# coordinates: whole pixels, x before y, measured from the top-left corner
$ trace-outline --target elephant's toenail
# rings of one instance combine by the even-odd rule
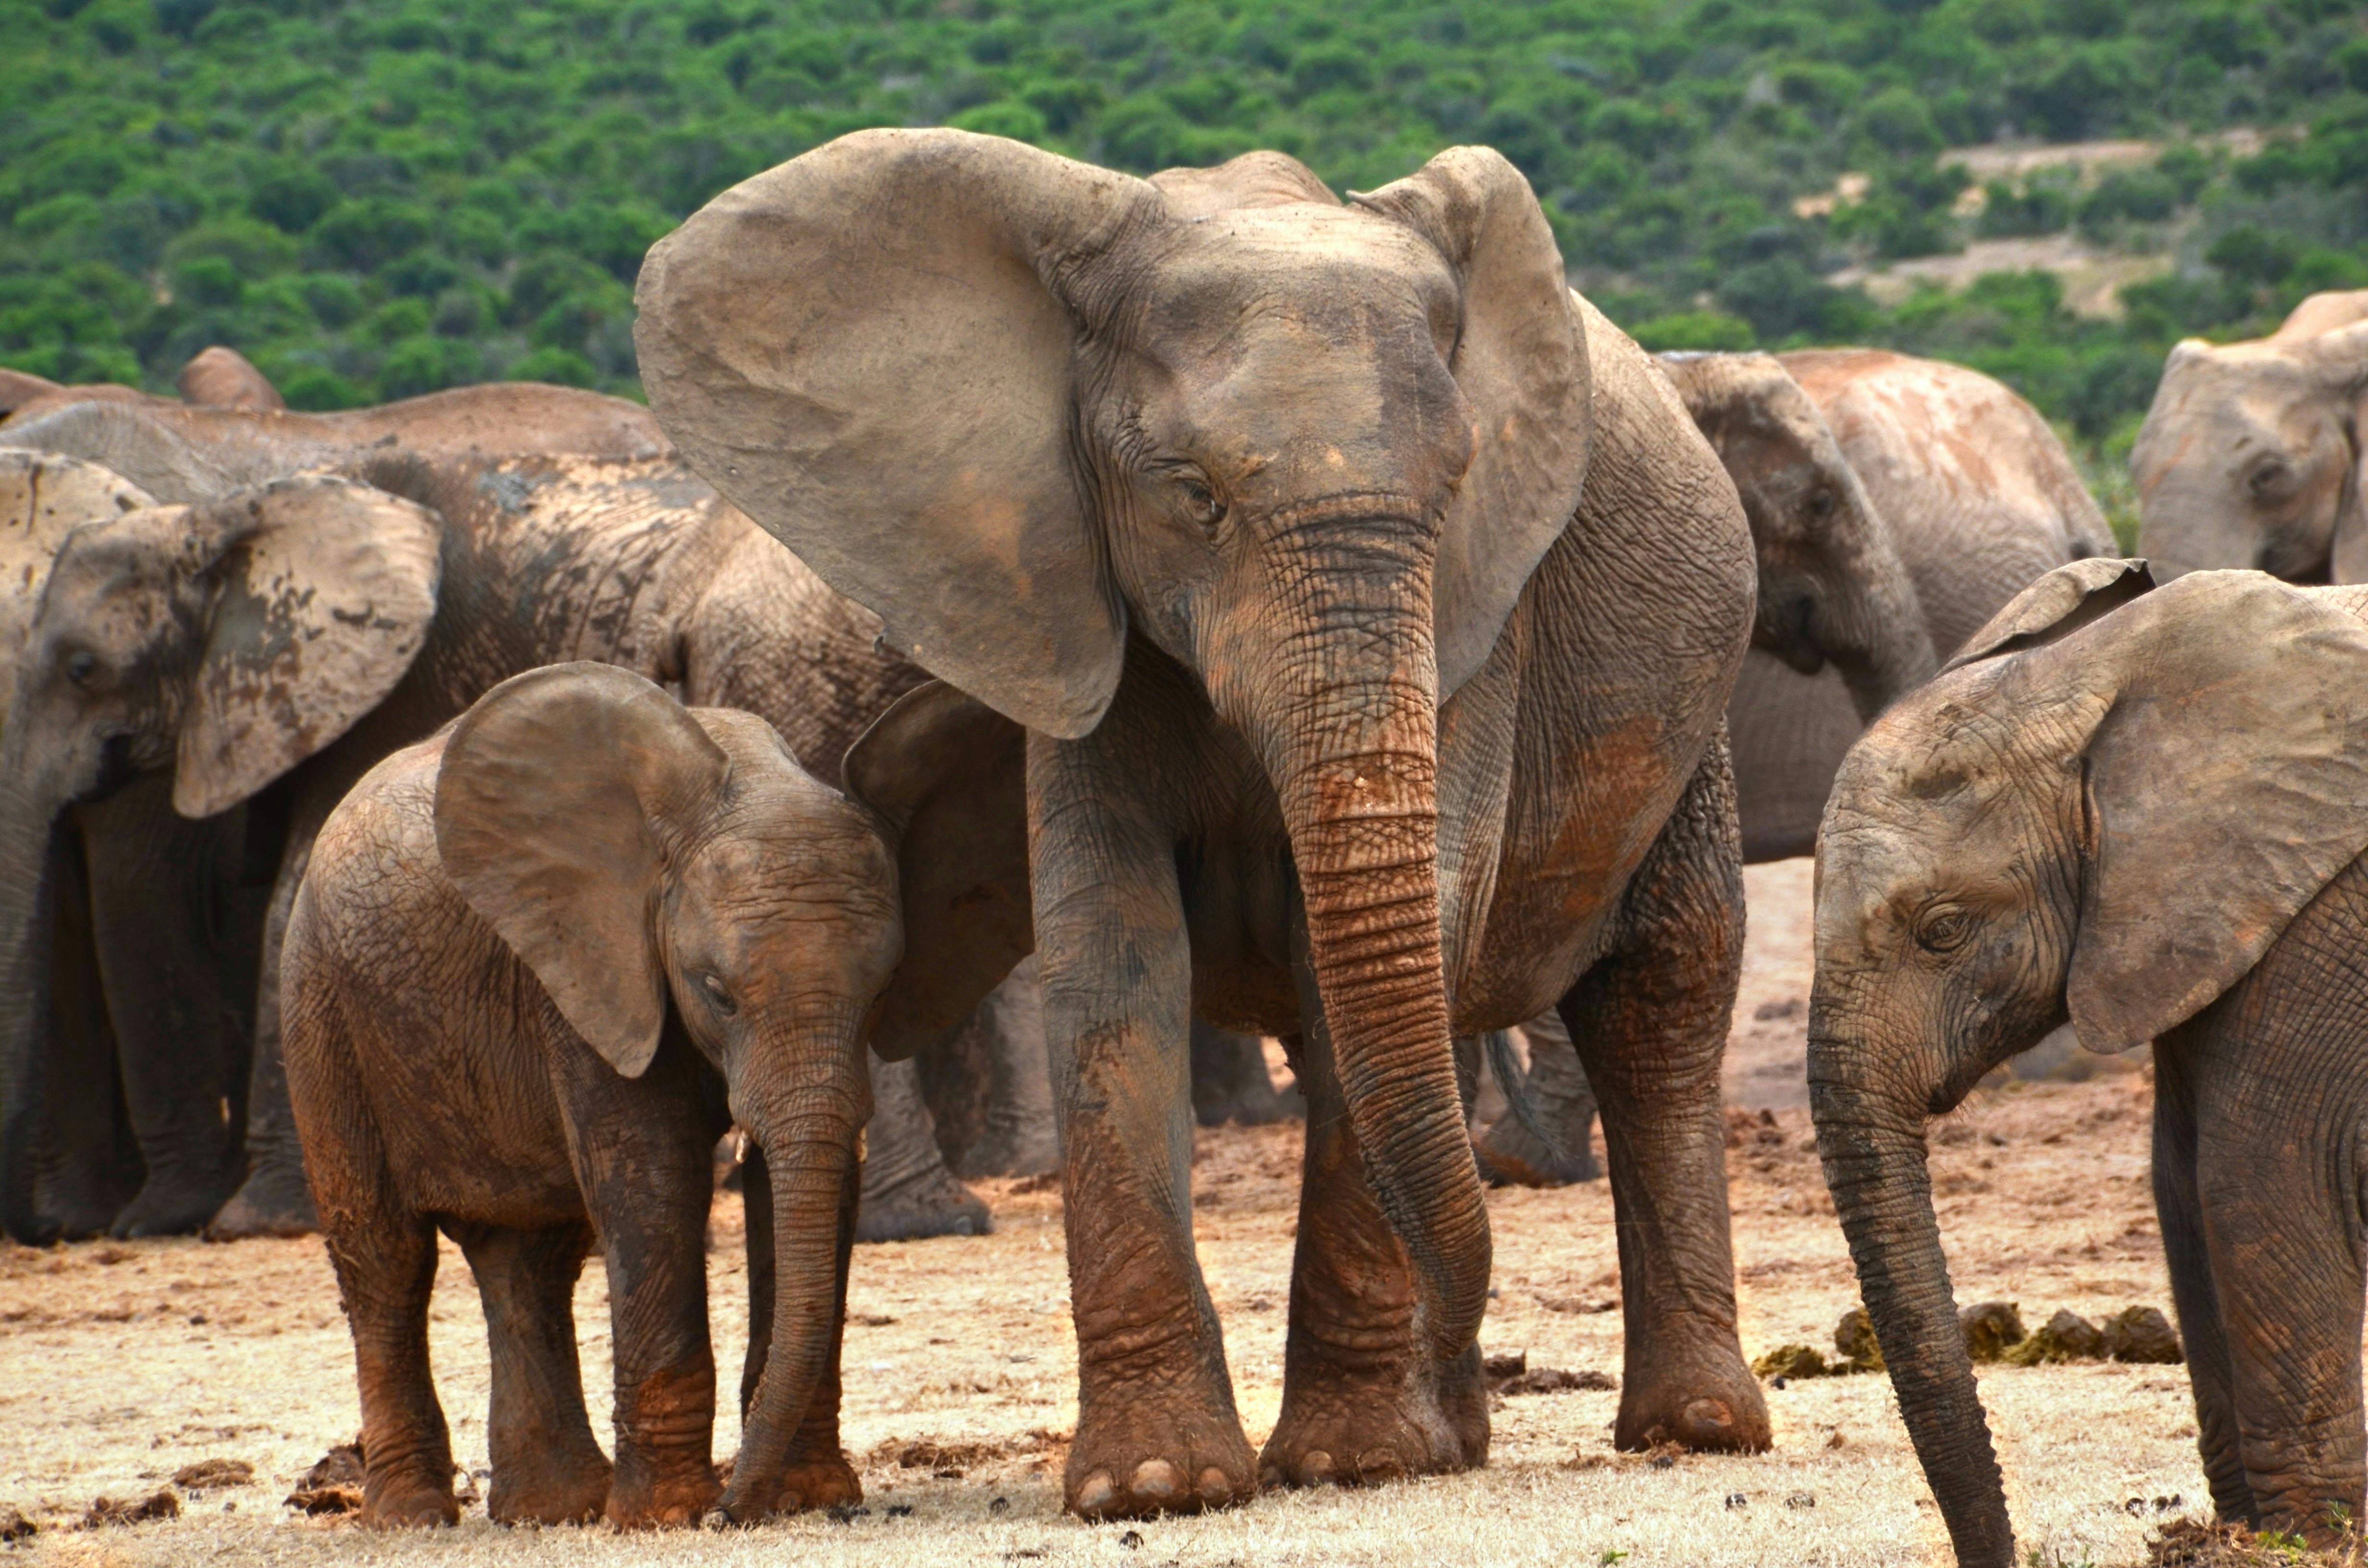
[[[1097,1515],[1109,1508],[1115,1499],[1115,1486],[1107,1471],[1097,1471],[1090,1473],[1079,1487],[1074,1505],[1075,1511],[1082,1515]]]
[[[1198,1477],[1195,1489],[1198,1496],[1205,1503],[1212,1505],[1220,1504],[1229,1499],[1232,1490],[1230,1479],[1221,1468],[1212,1466],[1203,1470]]]
[[[1683,1416],[1691,1435],[1696,1440],[1717,1439],[1732,1432],[1735,1421],[1730,1408],[1724,1401],[1713,1398],[1702,1398],[1691,1402],[1684,1408]]]
[[[1281,1466],[1270,1462],[1260,1466],[1260,1484],[1267,1489],[1281,1489],[1288,1484],[1289,1479]]]
[[[1367,1484],[1379,1484],[1403,1479],[1406,1468],[1396,1455],[1390,1450],[1375,1450],[1360,1457],[1358,1464],[1358,1481]]]
[[[1136,1497],[1164,1504],[1179,1496],[1181,1493],[1180,1477],[1176,1466],[1164,1460],[1154,1459],[1144,1461],[1136,1467],[1130,1480],[1130,1492]]]
[[[1327,1450],[1315,1449],[1306,1453],[1300,1462],[1298,1478],[1302,1485],[1317,1485],[1328,1483],[1334,1479],[1335,1472],[1334,1460]]]

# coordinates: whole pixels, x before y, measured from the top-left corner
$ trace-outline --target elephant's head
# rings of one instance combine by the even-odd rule
[[[0,733],[4,733],[17,664],[54,557],[72,530],[85,522],[106,519],[154,505],[147,494],[98,465],[31,451],[0,450]]]
[[[858,1170],[857,1136],[871,1111],[864,1042],[882,1015],[976,1003],[1002,976],[983,960],[1027,934],[1023,739],[1017,728],[945,687],[923,687],[882,718],[848,756],[854,800],[814,781],[764,722],[736,710],[687,710],[646,680],[613,666],[575,663],[532,671],[496,686],[457,723],[446,743],[435,795],[436,835],[443,866],[468,902],[534,972],[570,1027],[620,1074],[638,1077],[654,1059],[670,1012],[726,1081],[733,1115],[764,1153],[771,1176],[776,1290],[770,1346],[723,1507],[734,1519],[759,1517],[778,1503],[783,1459],[837,1347],[842,1214]],[[941,849],[920,883],[900,878],[900,846],[924,842]],[[949,973],[974,976],[976,990],[951,1001]]]
[[[30,1085],[46,1004],[40,907],[56,821],[70,804],[105,793],[140,773],[171,773],[176,810],[204,818],[240,803],[335,740],[392,691],[423,642],[436,605],[442,527],[432,513],[365,486],[319,475],[285,480],[196,506],[136,506],[137,493],[108,486],[77,468],[94,511],[58,548],[24,639],[0,749],[0,1167],[9,1195],[8,1223],[18,1224],[19,1161],[38,1109]]]
[[[2368,500],[2361,426],[2368,414],[2368,319],[2330,331],[2282,333],[2260,341],[2217,346],[2191,338],[2173,348],[2130,460],[2141,507],[2139,551],[2165,578],[2195,569],[2251,567],[2300,583],[2368,582]]]
[[[1956,1319],[1926,1171],[1925,1121],[1953,1108],[1985,1074],[2069,1017],[2089,1050],[2125,1051],[2174,1028],[2237,983],[2324,885],[2368,846],[2368,626],[2334,606],[2250,572],[2197,574],[2150,593],[2143,562],[2090,560],[2056,569],[2009,603],[1937,677],[1880,718],[1843,763],[1820,833],[1808,1068],[1821,1155],[1903,1414],[1962,1562],[1997,1568],[2012,1559],[2004,1491]]]
[[[1144,182],[1001,140],[947,130],[861,131],[734,187],[651,251],[638,290],[637,345],[652,403],[692,465],[845,594],[882,616],[889,639],[936,673],[1028,727],[1061,738],[1092,732],[1118,687],[1132,640],[1196,674],[1215,710],[1259,756],[1281,801],[1304,901],[1311,954],[1357,1133],[1383,1204],[1417,1266],[1428,1335],[1442,1356],[1471,1341],[1486,1295],[1486,1216],[1456,1109],[1436,893],[1438,707],[1486,658],[1525,582],[1577,504],[1593,421],[1585,342],[1543,211],[1519,172],[1487,149],[1451,149],[1408,177],[1343,206],[1295,161],[1269,153]]]
[[[1751,529],[1759,581],[1752,642],[1803,674],[1816,674],[1829,660],[1843,676],[1862,720],[1872,720],[1902,692],[1930,677],[1938,661],[1915,586],[1886,523],[1878,514],[1816,404],[1773,356],[1756,354],[1665,354],[1660,362],[1736,486]]]
[[[189,403],[212,406],[275,410],[287,406],[276,387],[261,371],[236,350],[218,345],[200,349],[181,370],[176,383],[183,399]]]

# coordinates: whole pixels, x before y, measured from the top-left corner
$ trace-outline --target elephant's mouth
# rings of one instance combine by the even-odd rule
[[[108,738],[101,744],[98,762],[91,785],[75,798],[81,802],[95,802],[104,801],[130,786],[139,778],[140,771],[133,758],[133,740],[130,734],[117,734]]]

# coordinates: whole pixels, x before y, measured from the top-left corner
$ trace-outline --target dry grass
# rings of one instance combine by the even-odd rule
[[[332,1278],[316,1241],[215,1246],[183,1241],[0,1251],[0,1521],[14,1506],[44,1528],[13,1552],[27,1562],[480,1564],[853,1562],[1235,1563],[1879,1564],[1947,1562],[1945,1541],[1882,1377],[1818,1379],[1770,1392],[1778,1448],[1762,1458],[1651,1460],[1609,1449],[1616,1392],[1579,1392],[1505,1399],[1486,1471],[1367,1492],[1283,1493],[1208,1518],[1093,1528],[1059,1515],[1060,1440],[1074,1427],[1074,1365],[1056,1195],[988,1184],[999,1230],[992,1238],[863,1248],[857,1259],[847,1354],[846,1444],[862,1467],[869,1513],[844,1522],[811,1517],[747,1532],[621,1536],[597,1529],[503,1530],[473,1509],[458,1531],[388,1538],[280,1506],[296,1478],[359,1426],[350,1357]],[[2065,1305],[2091,1316],[2169,1298],[2146,1182],[2147,1084],[2128,1074],[2078,1085],[2029,1085],[1984,1094],[1941,1134],[1934,1175],[1962,1300],[2014,1299],[2032,1322]],[[2203,1502],[2183,1369],[2089,1364],[1982,1372],[2023,1543],[2063,1563],[2142,1563],[2149,1532]],[[1196,1228],[1249,1435],[1259,1439],[1277,1417],[1298,1131],[1279,1128],[1202,1135],[1195,1176]],[[1729,1162],[1746,1354],[1797,1339],[1827,1345],[1855,1284],[1797,1106],[1748,1129]],[[1493,1194],[1498,1290],[1483,1338],[1490,1352],[1526,1351],[1530,1368],[1620,1372],[1620,1313],[1583,1309],[1618,1298],[1610,1196],[1601,1182],[1574,1190]],[[1754,870],[1755,940],[1729,1083],[1781,1080],[1763,1057],[1798,1049],[1799,1018],[1754,1019],[1758,1006],[1805,990],[1798,869]],[[435,1299],[433,1341],[441,1391],[463,1464],[484,1470],[486,1366],[482,1322],[464,1263],[448,1245]],[[255,1480],[186,1493],[177,1519],[78,1530],[95,1497],[147,1499],[186,1467],[212,1458],[251,1464]],[[736,1199],[718,1203],[711,1263],[720,1346],[730,1368],[745,1335]],[[576,1301],[597,1430],[608,1422],[606,1289],[595,1268]],[[737,1440],[727,1415],[717,1451]]]

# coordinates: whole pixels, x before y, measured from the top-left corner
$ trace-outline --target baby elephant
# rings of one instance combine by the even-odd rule
[[[2009,602],[1939,675],[1880,718],[1845,760],[1821,827],[1808,1074],[1823,1164],[1906,1421],[1962,1564],[1998,1568],[2015,1561],[2005,1495],[1951,1294],[1926,1166],[1925,1119],[1953,1108],[1986,1073],[2069,1018],[2089,1050],[2115,1052],[2152,1041],[2157,1071],[2153,1183],[2214,1501],[2223,1518],[2328,1540],[2364,1516],[2362,1343],[2368,1115],[2368,588],[2297,590],[2255,572],[2197,573],[2154,590],[2142,562],[2090,560],[2057,568]]]
[[[811,779],[765,722],[738,710],[686,710],[644,679],[611,666],[576,663],[508,679],[444,732],[379,764],[327,819],[296,902],[284,955],[287,1069],[306,1159],[354,1340],[364,1425],[366,1520],[386,1526],[454,1521],[451,1450],[427,1365],[427,1311],[439,1228],[461,1245],[478,1282],[492,1350],[490,1513],[501,1521],[608,1519],[624,1525],[696,1521],[719,1504],[710,1449],[716,1381],[706,1312],[704,1244],[715,1142],[734,1121],[747,1132],[752,1339],[742,1390],[746,1433],[722,1511],[735,1520],[860,1496],[837,1441],[838,1356],[860,1130],[871,1109],[863,1045],[882,1016],[971,1006],[998,977],[978,956],[1008,951],[1008,931],[983,933],[966,911],[1027,907],[1017,730],[942,687],[922,687],[882,716],[847,757],[851,800]],[[609,1275],[616,1383],[614,1468],[594,1442],[582,1395],[570,1299],[583,1259],[598,1244]],[[916,842],[933,846],[916,880],[899,862]]]

